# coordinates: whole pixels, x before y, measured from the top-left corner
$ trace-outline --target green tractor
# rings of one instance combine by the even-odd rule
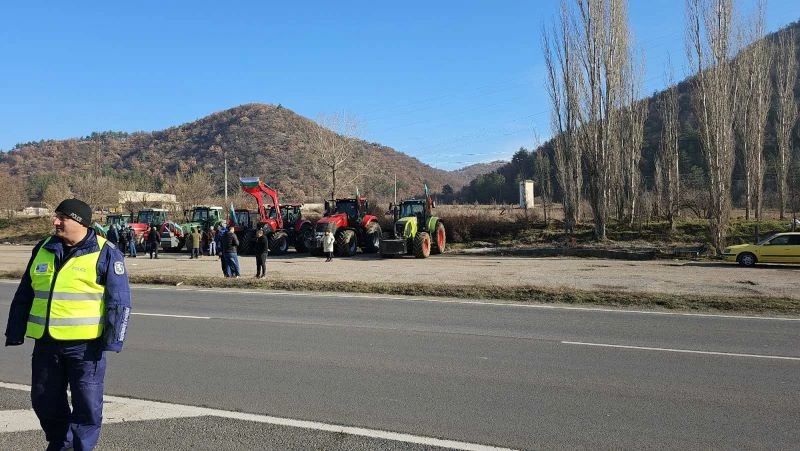
[[[390,210],[394,216],[393,235],[392,239],[385,239],[381,240],[379,253],[383,257],[391,257],[412,254],[417,258],[426,258],[431,254],[439,254],[445,252],[446,242],[446,233],[445,226],[438,217],[432,215],[432,208],[436,207],[425,186],[425,199],[409,199],[402,202],[398,205],[390,205]]]
[[[195,206],[190,210],[185,212],[189,218],[189,222],[180,224],[168,221],[161,227],[161,248],[165,251],[179,252],[185,245],[187,238],[195,227],[202,232],[206,231],[213,226],[218,226],[224,222],[224,215],[222,207],[214,206]]]

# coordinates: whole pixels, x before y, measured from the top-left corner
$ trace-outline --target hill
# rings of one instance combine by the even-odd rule
[[[326,196],[328,172],[312,169],[314,122],[279,105],[247,104],[213,114],[190,123],[154,132],[106,132],[76,139],[40,141],[20,144],[7,153],[0,154],[0,170],[23,179],[31,186],[38,180],[59,175],[79,173],[104,174],[127,180],[142,189],[160,189],[164,182],[178,174],[203,171],[219,182],[218,193],[223,192],[224,162],[227,157],[229,192],[238,192],[238,177],[260,176],[281,193],[281,199],[286,201],[319,202]],[[383,201],[393,196],[395,175],[400,198],[421,193],[423,183],[427,183],[432,191],[439,192],[445,184],[457,189],[468,183],[472,174],[480,174],[480,169],[471,169],[467,172],[449,172],[433,168],[414,158],[379,144],[356,140],[355,144],[363,155],[363,167],[368,169],[355,183],[339,183],[338,196],[352,195],[357,187],[361,193],[372,199]]]
[[[513,156],[511,161],[496,169],[492,173],[477,177],[457,195],[462,201],[482,200],[474,188],[479,187],[481,192],[490,191],[498,194],[491,199],[503,202],[515,202],[518,197],[517,179],[535,179],[535,154],[540,151],[547,155],[553,168],[553,139],[534,150],[522,149]],[[680,162],[681,181],[684,187],[702,191],[707,187],[703,178],[706,171],[706,165],[699,139],[692,104],[694,77],[688,77],[677,84],[679,108]],[[648,113],[644,126],[644,137],[642,149],[642,156],[639,166],[642,176],[642,184],[647,191],[654,186],[656,160],[658,156],[663,124],[660,108],[666,89],[641,100],[647,104]],[[776,153],[776,145],[774,123],[775,92],[773,91],[773,105],[768,118],[764,143],[764,151],[767,162],[773,163]],[[782,33],[794,32],[795,40],[795,52],[800,53],[800,22],[794,22],[786,27],[763,38],[774,43]],[[735,201],[741,197],[744,189],[742,169],[737,157],[737,162],[734,168],[732,194]],[[775,188],[774,169],[768,168],[765,177],[765,183],[769,197]],[[554,174],[551,181],[555,194],[555,198],[560,199],[561,195]],[[800,105],[800,77],[798,77],[795,89],[795,97]],[[794,149],[800,145],[800,135],[795,134]]]

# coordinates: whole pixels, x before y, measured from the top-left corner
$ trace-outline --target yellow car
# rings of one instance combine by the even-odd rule
[[[730,246],[725,248],[722,255],[727,262],[737,262],[741,265],[747,267],[755,265],[757,263],[779,263],[800,264],[800,232],[777,233],[755,244],[746,244]]]

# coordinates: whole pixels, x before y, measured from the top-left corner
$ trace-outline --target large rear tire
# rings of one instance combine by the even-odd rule
[[[296,236],[295,244],[295,248],[297,252],[306,252],[314,246],[314,233],[312,228],[309,224],[301,227],[300,233]]]
[[[237,253],[243,255],[249,255],[251,251],[252,245],[255,235],[255,230],[250,229],[241,234],[237,234],[239,239],[239,245]]]
[[[416,258],[426,258],[430,255],[431,249],[431,239],[430,235],[426,232],[419,232],[414,239],[414,247],[413,251]]]
[[[271,235],[269,242],[270,252],[275,255],[285,255],[288,251],[288,234],[284,231],[276,231]]]
[[[380,225],[376,222],[372,222],[367,225],[365,236],[365,242],[362,250],[366,253],[374,253],[379,251],[380,247],[380,243],[382,235],[382,231]]]
[[[432,254],[440,254],[445,252],[446,244],[446,231],[444,225],[438,221],[433,232],[433,241],[431,251]]]
[[[357,239],[354,230],[344,230],[337,236],[335,246],[337,255],[345,257],[351,257],[355,255],[357,250]]]

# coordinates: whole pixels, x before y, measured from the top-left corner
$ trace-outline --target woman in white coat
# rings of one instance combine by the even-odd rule
[[[328,262],[332,261],[333,257],[334,247],[334,243],[335,239],[333,235],[330,230],[325,230],[322,240],[323,248],[323,252],[326,253],[327,257],[325,261]]]

